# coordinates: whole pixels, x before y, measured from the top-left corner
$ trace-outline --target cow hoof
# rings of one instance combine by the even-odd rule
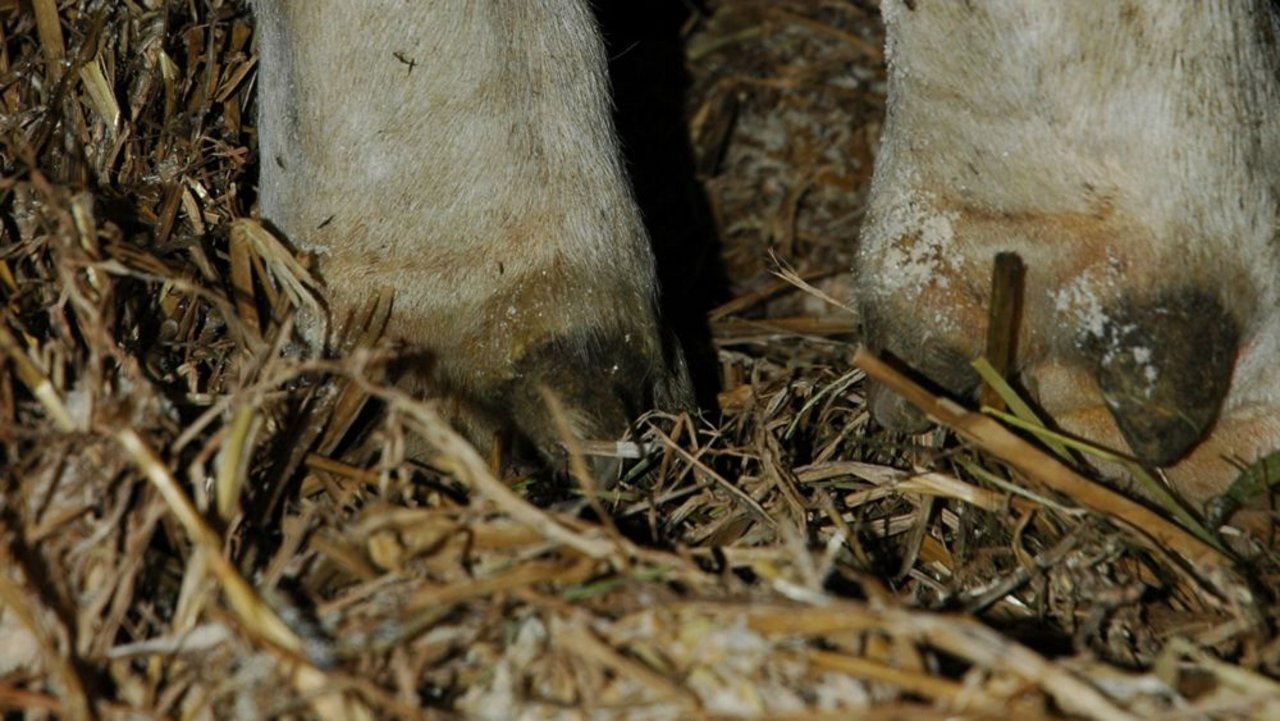
[[[1151,466],[1168,466],[1181,458],[1203,439],[1218,416],[1228,392],[1240,338],[1237,324],[1215,296],[1196,290],[1163,294],[1140,304],[1127,304],[1111,314],[1105,337],[1091,345],[1098,362],[1098,381],[1102,396],[1135,457]]]
[[[569,452],[577,440],[618,440],[632,427],[633,420],[650,408],[678,411],[694,407],[685,363],[674,343],[666,345],[673,350],[669,359],[633,333],[617,333],[600,336],[551,339],[516,362],[514,379],[498,394],[507,407],[499,410],[510,417],[513,430],[532,445],[553,470],[569,472]],[[586,455],[587,468],[598,485],[609,487],[617,480],[621,465],[615,457]]]

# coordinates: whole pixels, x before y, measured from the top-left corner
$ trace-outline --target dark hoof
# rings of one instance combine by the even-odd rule
[[[640,414],[654,408],[675,411],[693,408],[693,395],[684,361],[678,349],[665,354],[653,350],[652,346],[635,340],[636,334],[623,334],[615,338],[563,338],[550,342],[523,357],[516,365],[516,374],[505,394],[510,408],[499,410],[509,414],[515,431],[531,444],[554,470],[569,471],[566,434],[578,440],[613,440],[621,438]],[[587,468],[599,485],[607,487],[617,481],[622,465],[616,457],[586,455]],[[679,348],[672,342],[668,348]]]
[[[1216,297],[1197,290],[1168,293],[1140,304],[1125,305],[1111,313],[1106,337],[1097,341],[1092,349],[1098,364],[1098,380],[1103,396],[1134,455],[1142,462],[1157,466],[1171,465],[1198,444],[1215,421],[1229,388],[1239,342],[1239,326]]]
[[[876,381],[868,381],[867,400],[873,416],[880,425],[891,432],[906,434],[915,434],[925,432],[931,424],[927,416],[904,398]]]
[[[957,399],[970,398],[981,380],[969,362],[971,357],[950,344],[923,340],[908,332],[889,339],[903,341],[892,345],[892,351],[879,353],[883,359],[935,393]],[[868,405],[875,420],[887,430],[898,433],[913,434],[927,431],[932,423],[923,413],[905,399],[874,381],[869,381],[867,390]]]

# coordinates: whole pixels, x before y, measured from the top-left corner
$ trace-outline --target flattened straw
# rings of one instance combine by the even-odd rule
[[[55,688],[61,692],[61,700],[57,711],[76,721],[88,721],[96,717],[80,676],[70,657],[59,649],[50,636],[58,635],[67,644],[67,629],[63,627],[49,628],[43,620],[55,616],[32,601],[33,593],[28,584],[13,579],[13,569],[26,569],[11,554],[9,538],[11,531],[0,535],[0,568],[5,569],[0,574],[0,607],[14,616],[28,632],[38,646],[42,660],[53,676]]]
[[[936,421],[953,429],[967,440],[978,445],[1030,477],[1071,498],[1078,503],[1126,524],[1138,538],[1142,538],[1158,549],[1169,549],[1183,558],[1205,577],[1211,577],[1232,566],[1232,561],[1220,551],[1147,508],[1110,489],[1090,481],[1064,465],[1056,459],[982,414],[969,412],[947,399],[935,396],[860,347],[853,361],[868,374],[911,402]]]
[[[40,44],[47,63],[49,78],[55,81],[62,77],[63,70],[62,63],[66,56],[66,51],[58,13],[57,5],[55,0],[33,0],[32,2]]]
[[[357,698],[334,689],[327,676],[308,661],[303,654],[304,643],[262,599],[222,552],[223,544],[217,534],[202,518],[158,455],[133,428],[125,428],[115,434],[116,439],[142,473],[153,483],[187,533],[199,552],[205,554],[211,569],[222,586],[228,601],[245,628],[273,647],[285,651],[279,659],[293,668],[292,679],[299,692],[309,699],[315,712],[323,719],[369,721],[374,718],[372,711]]]

